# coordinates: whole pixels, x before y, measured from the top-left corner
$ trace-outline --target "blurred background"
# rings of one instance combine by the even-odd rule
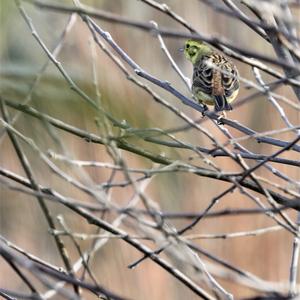
[[[104,136],[108,133],[103,116],[75,93],[52,62],[40,73],[48,58],[32,35],[13,0],[0,0],[0,93],[2,97],[21,103],[30,95],[28,104],[40,111],[81,129]],[[153,100],[151,96],[131,82],[103,51],[96,46],[85,23],[78,16],[64,38],[57,59],[76,84],[90,97],[97,100],[114,119],[125,122],[135,129],[171,129],[187,124],[172,112]],[[101,285],[130,299],[197,299],[198,297],[158,266],[147,260],[134,269],[126,268],[129,264],[140,258],[141,254],[118,239],[111,239],[95,254],[91,267]],[[203,239],[193,241],[210,253],[243,270],[250,272],[264,280],[284,283],[288,282],[293,240],[293,235],[282,229],[260,235],[225,239]],[[25,250],[54,265],[62,266],[54,241],[35,197],[11,190],[1,183],[0,188],[0,221],[1,235]],[[229,187],[228,183],[180,172],[154,175],[145,186],[145,193],[157,203],[163,212],[202,212],[213,198]],[[275,57],[272,47],[240,21],[216,11],[201,1],[164,0],[172,10],[181,16],[199,32],[208,35],[221,37],[240,47]],[[168,81],[186,96],[192,96],[173,69],[162,50],[155,34],[127,26],[96,20],[101,27],[110,33],[118,45],[137,63],[145,70],[159,79]],[[46,156],[49,151],[66,155],[70,159],[113,163],[105,146],[91,143],[60,130],[26,114],[21,114],[14,125],[16,129],[33,141]],[[141,1],[131,0],[94,0],[81,3],[137,21],[149,22],[153,20],[161,27],[187,32],[182,26],[169,17]],[[86,186],[103,189],[115,203],[121,206],[126,204],[134,194],[132,186],[116,187],[105,190],[105,184],[112,177],[112,170],[93,167],[79,167],[54,158],[50,158],[61,170]],[[265,95],[256,97],[229,113],[229,117],[259,132],[283,128],[286,126]],[[262,214],[205,218],[189,233],[206,234],[247,231],[276,225],[272,219]],[[64,195],[89,203],[95,203],[93,198],[72,185],[49,169],[37,152],[20,138],[20,143],[27,156],[39,184],[54,189]],[[38,8],[24,1],[23,6],[42,40],[51,52],[55,48],[71,15]],[[127,138],[129,142],[157,154],[203,167],[207,167],[200,158],[190,151],[147,142],[133,134]],[[55,221],[57,215],[62,215],[67,225],[74,232],[91,234],[99,231],[64,206],[47,201]],[[25,176],[12,144],[1,126],[0,147],[0,167]],[[0,260],[0,284],[2,288],[24,292],[28,290],[4,260]],[[213,210],[258,207],[238,190],[223,197]],[[183,45],[184,39],[163,38],[173,58],[186,76],[192,77],[192,67],[179,50]],[[196,121],[202,114],[182,104],[173,95],[139,78],[169,103]],[[173,134],[179,139],[194,145],[213,148],[211,141],[198,131],[191,129]],[[235,61],[242,79],[238,101],[255,91],[245,81],[255,81],[251,68],[245,64]],[[217,278],[222,286],[237,297],[248,297],[256,295],[257,291],[221,278]],[[150,168],[158,165],[140,156],[122,150],[122,156],[130,168]],[[275,152],[277,148],[246,139],[242,144],[255,153],[269,154]],[[211,159],[226,172],[237,172],[241,169],[229,158],[216,157]],[[220,142],[227,142],[226,138],[212,122],[206,121],[201,124]],[[295,180],[299,180],[299,171],[296,167],[274,164],[276,168]],[[280,101],[292,124],[299,124],[299,111]],[[71,240],[63,235],[72,263],[78,261],[78,254]],[[287,184],[262,168],[256,173],[278,184]],[[276,91],[296,104],[295,96],[290,88],[284,87]],[[95,241],[91,239],[78,240],[82,250],[88,250]],[[179,228],[191,221],[183,220],[169,220],[171,224]],[[118,136],[122,134],[122,129],[108,124],[112,134]],[[280,139],[291,140],[294,135],[289,132],[275,136]],[[300,160],[299,154],[288,152],[281,157]],[[113,175],[114,181],[119,182],[126,180],[122,172]],[[97,95],[93,78],[93,67],[96,72],[99,91]],[[231,129],[233,137],[240,137],[241,133]],[[60,1],[59,4],[72,5],[72,1]],[[8,109],[11,117],[17,114],[16,110]],[[86,299],[95,299],[95,295],[85,294]],[[32,90],[37,74],[41,78]],[[267,82],[272,79],[263,73],[263,79]],[[299,10],[294,8],[295,18],[299,17]],[[295,220],[295,213],[289,212],[290,217]],[[36,283],[42,290],[47,291],[40,283]],[[115,216],[107,215],[107,219],[111,221]],[[134,75],[128,66],[124,63],[130,74]],[[110,53],[116,53],[105,44]],[[251,167],[255,161],[246,161]],[[52,299],[61,299],[56,295]]]

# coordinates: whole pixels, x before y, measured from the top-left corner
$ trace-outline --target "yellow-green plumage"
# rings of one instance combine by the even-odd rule
[[[230,104],[237,96],[239,89],[238,73],[236,67],[227,58],[211,48],[210,46],[200,41],[188,40],[185,44],[184,53],[187,59],[191,61],[194,67],[192,85],[192,91],[195,98],[200,102],[209,105],[214,105],[216,111],[231,110]]]

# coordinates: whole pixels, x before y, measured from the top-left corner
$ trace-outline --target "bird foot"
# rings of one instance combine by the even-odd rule
[[[207,105],[203,104],[203,107],[202,116],[205,117],[205,112],[209,110]]]
[[[223,123],[222,119],[227,117],[225,110],[224,112],[223,110],[221,114],[217,119],[217,124],[220,125],[224,125],[224,121]]]
[[[224,125],[224,123],[221,119],[223,118],[223,116],[219,116],[217,120],[217,125]]]

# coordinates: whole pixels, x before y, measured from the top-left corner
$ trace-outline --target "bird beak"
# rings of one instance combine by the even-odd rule
[[[183,52],[184,50],[184,48],[182,47],[178,49],[179,52]]]

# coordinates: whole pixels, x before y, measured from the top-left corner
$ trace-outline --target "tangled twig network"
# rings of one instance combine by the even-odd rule
[[[296,299],[300,290],[298,277],[300,204],[299,158],[300,146],[300,57],[299,24],[300,2],[296,0],[219,0],[169,1],[170,5],[155,0],[87,1],[90,6],[76,0],[71,3],[36,0],[7,0],[1,4],[9,17],[3,19],[3,34],[6,46],[0,49],[0,56],[3,61],[0,88],[0,146],[1,222],[0,252],[4,273],[0,275],[0,296],[6,299],[224,299],[264,297],[268,299]],[[205,42],[235,61],[239,70],[240,92],[227,118],[193,100],[189,66],[178,49],[189,38]]]

